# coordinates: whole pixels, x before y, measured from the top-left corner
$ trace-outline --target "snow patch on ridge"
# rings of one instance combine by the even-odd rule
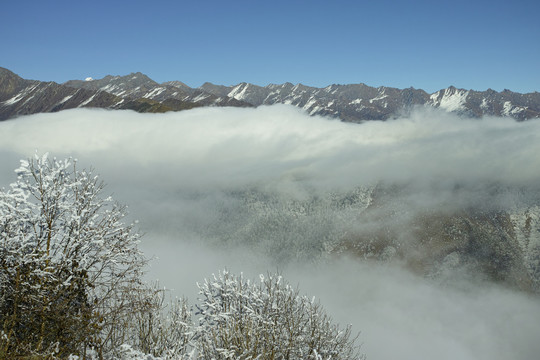
[[[309,110],[309,114],[312,115],[316,114],[318,111],[322,109],[320,106],[315,106],[310,112]]]
[[[389,96],[385,94],[380,94],[380,95],[374,98],[369,100],[370,103],[373,103],[374,101],[378,101],[383,99]]]
[[[502,114],[505,116],[510,116],[518,114],[521,112],[525,111],[526,108],[521,107],[517,106],[513,106],[511,102],[509,101],[505,101],[507,102],[504,102]]]
[[[303,107],[303,109],[308,110],[314,105],[317,103],[317,100],[312,97]]]
[[[249,86],[249,84],[243,84],[236,86],[230,93],[229,91],[228,97],[231,97],[236,99],[237,100],[244,100],[246,97],[246,92]]]
[[[202,101],[208,98],[211,95],[209,95],[205,93],[201,93],[201,94],[197,96],[191,101],[196,102]]]
[[[39,85],[40,84],[36,84],[27,87],[17,94],[11,98],[1,103],[3,105],[8,106],[13,105],[17,103],[22,100],[25,96],[29,94],[36,89]]]
[[[435,93],[430,96],[430,100],[432,101],[434,106],[438,106],[443,109],[450,112],[455,111],[462,110],[466,109],[464,105],[468,96],[469,91],[462,90],[458,90],[454,88],[445,89],[441,98],[441,91]]]
[[[156,97],[160,94],[166,90],[166,88],[158,87],[155,88],[147,93],[143,97],[147,98],[151,98],[151,99]]]
[[[74,94],[70,94],[72,95],[69,95],[64,98],[58,103],[56,104],[58,105],[62,104],[69,100],[70,99],[74,96]]]
[[[22,100],[25,94],[26,93],[23,92],[19,93],[13,97],[7,100],[2,103],[4,105],[13,105]]]
[[[94,99],[97,94],[97,93],[93,95],[85,101],[81,103],[78,107],[82,107],[86,105],[92,101],[93,99],[94,101]]]
[[[488,109],[488,104],[487,99],[483,98],[485,99],[482,99],[482,104],[481,102],[480,108],[484,110]]]

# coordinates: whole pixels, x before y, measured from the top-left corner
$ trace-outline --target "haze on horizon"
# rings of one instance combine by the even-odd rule
[[[145,254],[160,257],[152,262],[149,276],[180,295],[196,297],[195,283],[224,268],[255,278],[257,274],[278,269],[304,293],[315,296],[340,324],[352,323],[354,331],[359,331],[364,352],[372,359],[409,359],[426,358],[475,360],[532,359],[540,352],[540,303],[537,297],[465,276],[453,276],[442,282],[414,274],[397,263],[385,264],[344,257],[332,260],[316,252],[324,243],[346,232],[363,227],[389,225],[379,221],[354,223],[358,217],[358,208],[334,208],[324,201],[335,194],[348,194],[362,186],[381,181],[406,185],[409,193],[390,204],[405,215],[430,209],[462,207],[473,204],[483,206],[512,206],[524,200],[509,193],[493,197],[489,183],[526,191],[526,201],[538,203],[539,187],[540,120],[521,122],[503,118],[468,119],[436,110],[420,109],[406,117],[384,122],[350,124],[317,116],[311,117],[292,106],[278,105],[253,109],[205,108],[167,114],[141,114],[130,111],[80,109],[21,117],[0,123],[0,185],[8,187],[20,159],[47,152],[56,157],[74,156],[81,167],[94,167],[115,199],[129,206],[131,217],[140,221]],[[322,204],[316,211],[303,212],[289,204]],[[239,196],[255,196],[249,210]]]

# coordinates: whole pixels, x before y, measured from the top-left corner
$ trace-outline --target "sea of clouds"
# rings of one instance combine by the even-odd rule
[[[253,109],[209,108],[162,114],[141,114],[130,111],[80,109],[21,117],[0,123],[0,185],[7,188],[21,159],[48,152],[50,156],[78,158],[78,167],[93,167],[107,184],[106,192],[129,207],[130,219],[138,219],[140,229],[145,235],[141,245],[146,254],[160,258],[153,261],[148,276],[193,300],[196,296],[196,282],[223,268],[255,277],[258,273],[279,270],[305,293],[316,296],[338,323],[352,323],[369,359],[535,359],[540,353],[540,301],[537,297],[488,284],[465,281],[446,286],[410,273],[399,266],[343,258],[335,259],[321,257],[323,245],[349,231],[363,206],[360,195],[349,207],[336,206],[332,199],[358,194],[376,184],[398,184],[406,190],[392,206],[413,214],[419,211],[462,208],[468,206],[505,207],[538,204],[540,180],[540,120],[520,122],[504,118],[470,119],[430,109],[419,109],[406,116],[384,122],[346,123],[322,117],[311,117],[291,106],[272,106]],[[384,219],[356,226],[381,226]]]

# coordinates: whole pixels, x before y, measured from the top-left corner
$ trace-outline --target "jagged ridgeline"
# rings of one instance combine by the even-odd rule
[[[311,115],[324,115],[352,122],[388,119],[408,111],[415,106],[428,106],[475,117],[487,115],[508,116],[521,120],[540,117],[540,92],[521,94],[506,90],[499,92],[493,90],[479,91],[459,89],[452,86],[430,94],[423,90],[414,88],[402,89],[387,87],[371,87],[364,84],[335,85],[319,88],[289,83],[268,85],[264,87],[246,83],[231,86],[215,85],[207,82],[198,88],[192,88],[179,81],[170,81],[159,84],[142,73],[133,73],[126,76],[107,76],[101,79],[71,80],[63,84],[24,79],[4,68],[0,68],[0,120],[42,112],[51,112],[80,107],[115,109],[129,109],[141,112],[159,112],[176,111],[205,106],[223,106],[246,107],[277,104],[289,104],[303,109]]]

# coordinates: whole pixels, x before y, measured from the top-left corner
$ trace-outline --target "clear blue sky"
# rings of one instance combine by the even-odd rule
[[[318,0],[166,1],[100,1],[52,1],[6,0],[2,4],[0,64],[25,78],[61,82],[71,79],[100,78],[108,74],[119,75],[140,71],[157,81],[180,80],[195,88],[206,81],[229,86],[244,81],[260,85],[289,82],[321,87],[335,83],[365,83],[372,86],[410,87],[421,88],[431,92],[453,85],[461,88],[483,90],[490,88],[500,91],[506,88],[521,92],[540,91],[540,0],[444,1],[406,1],[372,0],[368,1]]]

